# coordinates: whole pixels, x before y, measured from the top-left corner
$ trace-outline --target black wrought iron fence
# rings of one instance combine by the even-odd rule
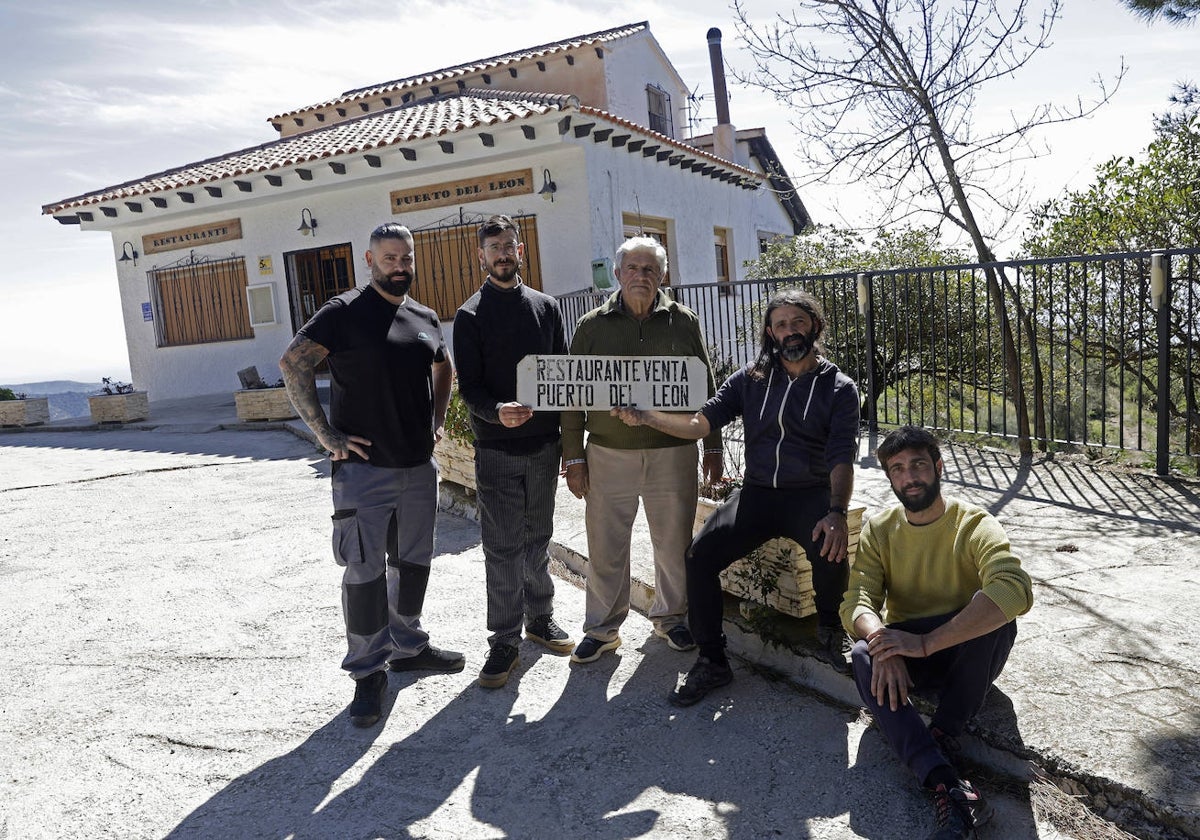
[[[1173,459],[1200,459],[1200,248],[896,270],[860,275],[847,273],[732,283],[676,285],[667,292],[699,313],[718,371],[727,372],[750,361],[756,351],[764,301],[779,287],[801,286],[823,300],[829,321],[825,337],[827,355],[858,382],[864,397],[862,420],[871,426],[914,423],[940,430],[1016,440],[1024,451],[1091,448],[1153,452],[1158,473],[1168,473]],[[569,335],[580,317],[604,299],[590,290],[559,297]]]

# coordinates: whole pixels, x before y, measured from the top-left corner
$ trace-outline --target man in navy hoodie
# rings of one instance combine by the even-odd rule
[[[853,488],[853,463],[858,451],[859,396],[854,382],[820,354],[820,339],[826,323],[821,304],[809,293],[792,289],[774,295],[765,309],[759,356],[754,363],[734,373],[694,416],[625,408],[612,411],[630,426],[643,424],[680,438],[700,438],[742,416],[744,425],[745,469],[743,484],[708,520],[692,542],[686,558],[690,629],[699,648],[698,660],[669,698],[674,705],[689,706],[732,679],[722,629],[723,600],[719,578],[721,571],[771,538],[787,537],[802,546],[810,563],[818,617],[818,640],[823,656],[840,671],[848,672],[849,641],[840,624],[839,607],[847,582],[848,529],[846,515]]]

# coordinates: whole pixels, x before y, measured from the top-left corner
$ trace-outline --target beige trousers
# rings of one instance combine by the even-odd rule
[[[685,554],[692,538],[698,486],[698,452],[696,444],[654,449],[622,450],[588,444],[586,453],[589,477],[585,519],[589,554],[584,633],[607,642],[615,638],[630,608],[630,546],[632,529],[640,499],[644,506],[652,543],[655,574],[655,598],[649,614],[655,628],[664,631],[686,621],[687,608]]]

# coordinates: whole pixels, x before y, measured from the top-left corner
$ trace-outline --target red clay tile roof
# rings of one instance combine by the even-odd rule
[[[408,104],[197,162],[45,205],[42,213],[51,215],[67,209],[209,183],[228,178],[274,170],[442,135],[462,130],[522,119],[551,112],[578,109],[578,100],[571,95],[531,93],[514,96],[491,91],[466,90],[461,94],[429,102]]]
[[[647,20],[564,40],[527,48],[521,50],[375,85],[347,91],[337,98],[284,113],[270,118],[269,122],[274,122],[307,112],[335,107],[356,100],[398,92],[406,88],[450,80],[474,73],[484,72],[515,63],[584,47],[618,40],[650,29]]]
[[[530,118],[552,112],[572,112],[620,126],[646,139],[647,143],[670,148],[689,158],[702,158],[730,173],[762,182],[763,175],[599,109],[579,105],[578,99],[572,95],[468,89],[428,102],[415,102],[222,155],[45,205],[41,212],[49,216],[66,210],[216,182],[224,179],[275,170],[459,132],[480,127]]]

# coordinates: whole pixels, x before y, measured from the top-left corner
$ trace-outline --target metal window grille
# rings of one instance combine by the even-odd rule
[[[148,272],[149,289],[155,316],[154,320],[157,346],[162,347],[247,339],[254,337],[247,308],[247,275],[244,257],[235,257],[213,260],[191,254],[174,263]]]
[[[461,213],[451,221],[443,221],[425,228],[413,230],[416,273],[412,294],[418,300],[436,311],[440,320],[452,320],[458,308],[478,290],[485,276],[478,255],[478,229],[485,216]],[[521,277],[525,284],[536,290],[543,289],[536,219],[534,215],[511,216],[520,231],[519,238],[525,248]]]
[[[674,138],[673,120],[671,110],[671,98],[669,93],[660,86],[651,84],[646,87],[648,106],[649,127],[654,131],[669,137]]]

